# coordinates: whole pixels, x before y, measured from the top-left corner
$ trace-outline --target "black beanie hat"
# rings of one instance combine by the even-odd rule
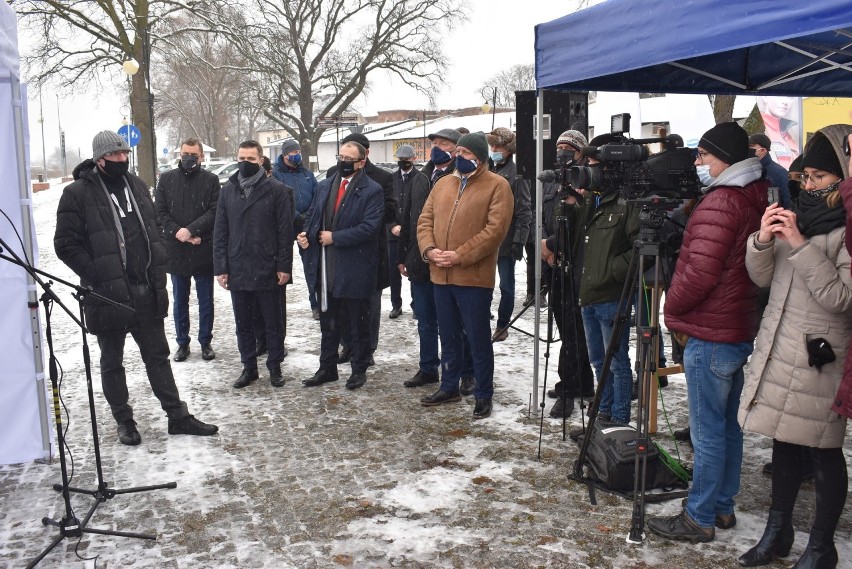
[[[829,140],[825,135],[818,131],[806,145],[802,160],[802,168],[810,167],[830,173],[842,179],[844,174],[835,149]]]
[[[350,142],[357,142],[366,149],[370,149],[370,142],[368,138],[364,135],[360,133],[353,133],[348,135],[341,140],[341,145]]]
[[[706,132],[701,138],[698,145],[729,165],[748,159],[749,137],[746,131],[735,122],[727,122],[718,124]]]

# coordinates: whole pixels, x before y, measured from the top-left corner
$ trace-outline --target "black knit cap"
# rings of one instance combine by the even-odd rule
[[[830,173],[840,178],[843,178],[843,171],[837,155],[837,152],[827,137],[818,131],[806,145],[802,160],[802,168],[810,167]]]
[[[341,145],[350,142],[356,142],[362,145],[363,147],[368,149],[370,146],[370,142],[368,138],[364,134],[358,133],[353,133],[348,135],[341,140]]]
[[[704,134],[697,145],[729,165],[748,159],[749,137],[745,130],[735,122],[719,123]]]
[[[485,134],[482,132],[476,132],[474,133],[466,134],[460,137],[457,144],[458,146],[466,148],[478,158],[480,162],[484,162],[488,159],[489,153],[489,149]]]

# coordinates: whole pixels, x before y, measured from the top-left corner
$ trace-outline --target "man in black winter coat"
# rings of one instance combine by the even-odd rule
[[[403,383],[404,387],[418,387],[426,384],[438,382],[440,362],[437,314],[429,266],[422,258],[417,240],[417,222],[431,190],[430,180],[427,176],[413,167],[413,148],[407,145],[401,145],[397,152],[398,156],[408,152],[403,150],[406,146],[411,150],[411,158],[404,159],[412,164],[407,170],[401,170],[394,176],[400,176],[402,201],[399,218],[399,237],[396,264],[401,275],[409,278],[414,310],[417,316],[417,324],[420,346],[418,371],[414,376]]]
[[[88,331],[96,334],[101,353],[100,361],[102,388],[118,426],[119,439],[125,445],[139,445],[141,440],[128,399],[128,391],[123,359],[126,334],[130,332],[139,348],[151,388],[168,415],[168,434],[214,435],[219,427],[199,421],[188,412],[186,404],[180,399],[169,362],[169,349],[164,328],[164,319],[168,309],[165,272],[166,257],[149,191],[141,179],[127,172],[130,148],[122,137],[112,131],[102,131],[94,137],[92,159],[87,159],[74,169],[74,182],[65,188],[58,206],[54,246],[57,256],[79,276],[83,287],[89,287],[96,293],[135,310],[127,310],[87,297],[84,301],[84,316]]]
[[[199,139],[189,138],[181,144],[180,161],[177,168],[164,173],[160,176],[155,195],[155,208],[158,220],[162,227],[168,262],[167,272],[171,275],[173,298],[173,316],[175,324],[178,348],[173,360],[177,362],[186,360],[190,352],[189,294],[192,280],[195,280],[199,314],[198,339],[204,360],[211,360],[216,357],[211,345],[214,317],[213,286],[213,253],[212,240],[216,209],[220,188],[219,177],[201,167],[204,157],[203,148]]]
[[[287,191],[284,185],[267,175],[262,167],[263,149],[257,141],[249,140],[240,143],[237,157],[240,167],[222,188],[217,206],[214,233],[214,272],[219,285],[230,291],[235,319],[236,331],[243,371],[234,384],[234,388],[243,388],[258,379],[257,358],[257,341],[253,325],[256,305],[260,310],[265,324],[268,354],[266,363],[272,385],[279,388],[285,384],[281,369],[284,353],[280,286],[286,284],[291,277],[294,210],[292,192]]]
[[[509,183],[513,193],[514,211],[511,225],[507,234],[500,246],[497,266],[500,282],[500,300],[495,332],[492,336],[492,341],[504,341],[508,336],[508,326],[514,310],[515,284],[515,261],[521,261],[530,230],[532,216],[530,204],[530,191],[528,183],[517,174],[517,167],[513,159],[516,148],[516,137],[512,131],[504,127],[498,127],[486,136],[490,149],[489,162],[492,172],[502,175]]]

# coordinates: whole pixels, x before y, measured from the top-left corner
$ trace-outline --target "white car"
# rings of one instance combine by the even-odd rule
[[[238,161],[231,161],[223,162],[219,161],[217,162],[203,163],[204,168],[216,175],[219,179],[220,185],[224,185],[237,169],[238,165]]]

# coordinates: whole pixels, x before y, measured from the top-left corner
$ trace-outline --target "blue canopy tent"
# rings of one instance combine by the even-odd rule
[[[852,0],[655,0],[647,3],[630,0],[610,0],[535,27],[535,68],[538,97],[536,145],[536,174],[542,171],[544,126],[542,90],[718,94],[852,96]],[[541,203],[541,182],[536,183],[536,256],[540,245]],[[534,368],[532,409],[538,408],[538,367]],[[535,318],[535,337],[539,336],[539,317]],[[539,362],[538,345],[536,341],[533,358]],[[536,285],[540,284],[540,268],[536,267]],[[536,316],[540,305],[536,298]]]
[[[611,0],[535,27],[536,88],[578,91],[608,91],[729,94],[852,96],[852,0],[721,0],[636,2],[632,0]]]

